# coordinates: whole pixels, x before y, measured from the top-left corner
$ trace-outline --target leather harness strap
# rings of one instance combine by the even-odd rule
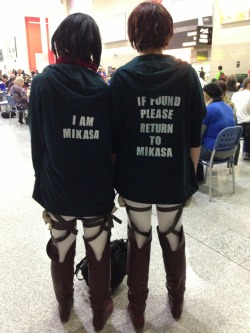
[[[58,243],[63,241],[70,236],[71,233],[75,235],[77,235],[78,231],[79,230],[75,229],[76,225],[76,218],[71,219],[73,220],[66,221],[61,215],[55,214],[49,214],[51,215],[50,217],[52,224],[52,228],[58,230],[62,230],[66,231],[66,234],[64,236],[55,238],[51,233],[51,237],[54,244]],[[51,218],[52,215],[55,219]]]
[[[175,234],[176,236],[180,236],[182,232],[175,230],[176,225],[177,225],[180,218],[182,214],[183,208],[183,204],[178,204],[180,205],[177,205],[169,207],[162,207],[156,206],[157,210],[163,212],[170,212],[177,211],[177,213],[175,217],[173,225],[169,228],[168,228],[166,232],[162,232],[162,234],[167,235],[171,233]]]
[[[131,226],[131,229],[141,235],[146,237],[150,237],[149,236],[151,232],[152,231],[148,232],[144,232],[140,231],[132,220],[130,214],[129,215],[130,210],[133,211],[139,212],[143,212],[148,211],[152,209],[152,205],[145,207],[135,207],[131,206],[126,203],[125,202],[125,206],[126,208],[127,214],[129,218]]]
[[[83,238],[88,242],[90,242],[96,239],[103,231],[107,231],[109,234],[111,228],[114,227],[113,220],[114,220],[119,223],[122,223],[122,221],[115,216],[111,214],[105,214],[107,215],[102,215],[91,218],[81,218],[83,225],[84,228],[90,228],[100,226],[100,228],[96,235],[92,236],[93,237]]]

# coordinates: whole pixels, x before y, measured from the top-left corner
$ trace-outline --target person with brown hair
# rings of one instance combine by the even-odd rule
[[[110,86],[111,92],[113,128],[113,157],[116,162],[115,173],[115,188],[124,199],[128,217],[128,312],[135,329],[142,329],[145,321],[144,314],[148,292],[148,280],[152,231],[151,227],[152,205],[156,204],[158,224],[157,230],[166,272],[166,283],[170,308],[173,318],[179,319],[182,315],[186,277],[185,238],[181,219],[184,204],[198,189],[195,175],[200,151],[202,120],[206,113],[202,90],[197,73],[189,64],[163,53],[173,35],[173,21],[171,15],[161,3],[147,1],[140,4],[133,10],[128,19],[128,35],[131,46],[138,51],[139,55],[123,66],[117,69]]]
[[[35,75],[32,81],[30,100],[29,118],[31,137],[32,158],[35,174],[35,181],[33,197],[44,209],[44,220],[50,224],[51,237],[47,245],[47,253],[51,261],[51,273],[54,290],[58,305],[59,315],[62,322],[68,322],[73,305],[74,285],[74,260],[76,249],[77,219],[83,222],[85,248],[89,266],[89,289],[90,299],[93,315],[93,325],[96,330],[101,330],[112,313],[113,307],[113,302],[109,295],[110,291],[110,242],[112,222],[111,212],[114,206],[113,171],[111,159],[111,128],[109,116],[110,104],[109,87],[97,73],[101,55],[102,47],[99,29],[95,21],[91,16],[81,13],[75,13],[66,17],[60,24],[54,33],[51,40],[52,50],[56,58],[56,64],[47,66],[42,73]]]
[[[219,81],[215,81],[217,82],[215,83],[219,85],[223,92],[222,97],[223,101],[232,108],[234,115],[236,121],[236,109],[234,103],[229,99],[227,94],[228,86],[226,82],[222,80],[217,80]]]

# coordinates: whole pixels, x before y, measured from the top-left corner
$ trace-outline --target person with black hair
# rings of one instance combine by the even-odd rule
[[[50,224],[51,238],[47,245],[47,253],[51,260],[51,274],[56,298],[59,304],[59,315],[62,322],[68,322],[73,304],[73,295],[74,261],[76,245],[77,225],[77,220],[81,220],[83,224],[85,249],[89,264],[89,288],[90,299],[93,315],[93,325],[96,330],[102,330],[113,309],[113,300],[109,297],[110,285],[110,242],[112,222],[111,212],[114,206],[113,172],[111,158],[111,130],[109,114],[110,106],[109,87],[97,73],[101,55],[102,47],[99,29],[95,21],[91,16],[81,13],[75,13],[66,17],[60,24],[51,38],[52,50],[56,58],[56,64],[46,66],[42,73],[35,75],[32,81],[30,98],[29,119],[31,138],[32,159],[35,172],[35,181],[33,197],[45,210],[43,214],[45,222]]]
[[[216,139],[220,131],[227,127],[234,126],[236,125],[235,116],[232,108],[223,101],[223,91],[221,87],[217,82],[215,83],[210,83],[206,85],[203,89],[204,93],[204,97],[207,107],[207,116],[203,119],[202,130],[202,143],[200,155],[200,159],[210,159]],[[204,174],[203,165],[200,161],[197,168],[197,181],[200,183],[204,183]],[[225,155],[223,151],[215,153],[215,160],[219,160],[223,159]]]
[[[7,86],[6,85],[7,80],[8,82],[8,78],[7,74],[2,74],[4,75],[0,76],[0,91],[2,90],[6,90]]]
[[[221,80],[226,81],[226,77],[224,71],[223,72],[223,68],[220,64],[220,66],[218,66],[218,72],[217,72],[215,77],[217,80]]]
[[[152,204],[156,205],[158,223],[157,230],[159,241],[161,246],[164,265],[166,272],[166,283],[171,314],[176,320],[180,318],[183,309],[186,275],[185,242],[184,231],[182,225],[182,213],[184,204],[198,189],[195,175],[200,151],[202,118],[207,114],[202,91],[197,73],[190,64],[163,53],[173,35],[173,19],[165,7],[159,3],[146,1],[140,4],[133,10],[128,19],[128,35],[131,46],[137,50],[140,55],[116,70],[110,86],[111,91],[113,131],[113,156],[116,161],[115,174],[115,186],[118,192],[124,199],[128,217],[128,312],[135,329],[143,329],[145,320],[144,315],[148,293],[148,282],[150,255],[152,236],[151,220],[152,214]]]
[[[204,71],[202,66],[199,74],[200,78],[202,78],[205,82],[205,72]]]

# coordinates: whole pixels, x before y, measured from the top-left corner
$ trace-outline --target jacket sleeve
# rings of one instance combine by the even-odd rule
[[[43,157],[45,149],[43,131],[42,108],[41,94],[41,90],[39,82],[39,78],[35,77],[32,82],[31,89],[29,104],[29,124],[31,139],[31,151],[33,167],[35,172],[35,177],[37,177],[41,169],[43,161]]]

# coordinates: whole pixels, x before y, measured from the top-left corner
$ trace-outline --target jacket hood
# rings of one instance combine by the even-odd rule
[[[148,55],[144,55],[136,57],[124,67],[121,67],[117,72],[117,76],[121,70],[123,78],[127,81],[130,86],[137,90],[137,87],[144,88],[150,90],[150,89],[155,90],[155,85],[160,91],[161,87],[165,90],[167,84],[172,87],[179,84],[181,78],[188,74],[190,70],[191,65],[181,60],[168,55],[157,55],[152,54]]]
[[[64,97],[64,101],[67,97],[71,100],[75,98],[75,100],[85,98],[89,100],[93,99],[98,98],[107,90],[108,86],[104,80],[95,72],[90,69],[84,67],[66,64],[56,64],[45,67],[43,73],[50,86],[55,92]]]

